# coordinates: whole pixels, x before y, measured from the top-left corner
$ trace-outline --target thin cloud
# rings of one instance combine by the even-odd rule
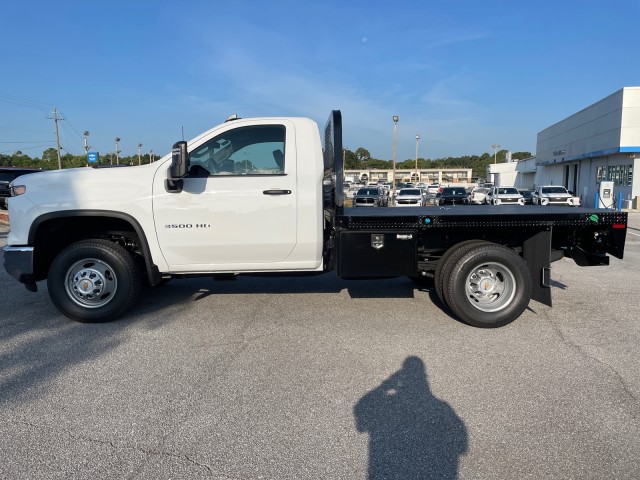
[[[428,45],[426,48],[433,49],[447,45],[457,43],[470,42],[487,38],[489,38],[491,35],[487,33],[479,33],[475,34],[470,34],[450,37],[439,40]]]

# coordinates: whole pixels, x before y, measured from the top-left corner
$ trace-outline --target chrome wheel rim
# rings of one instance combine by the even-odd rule
[[[516,283],[515,278],[510,269],[500,263],[494,262],[489,262],[476,266],[467,277],[466,288],[467,298],[470,304],[475,308],[484,312],[495,312],[503,309],[510,305],[514,298],[516,293]]]
[[[65,286],[68,296],[78,305],[85,308],[97,308],[102,307],[109,303],[114,297],[118,286],[117,280],[113,268],[105,262],[97,259],[89,258],[78,261],[68,269],[65,279]]]

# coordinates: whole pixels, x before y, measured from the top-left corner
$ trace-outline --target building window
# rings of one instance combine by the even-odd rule
[[[613,181],[615,186],[621,186],[626,187],[632,185],[633,173],[633,165],[616,165],[614,166],[608,166],[606,174],[606,180]]]

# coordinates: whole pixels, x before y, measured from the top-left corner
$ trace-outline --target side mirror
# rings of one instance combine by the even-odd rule
[[[172,161],[169,168],[168,177],[166,181],[166,191],[173,193],[178,193],[182,191],[182,184],[183,186],[182,178],[186,176],[188,171],[189,155],[187,149],[187,141],[179,141],[174,144],[172,150]]]
[[[172,148],[172,160],[169,172],[169,178],[172,180],[180,179],[186,176],[188,169],[189,157],[187,149],[187,141],[179,141],[174,144]]]

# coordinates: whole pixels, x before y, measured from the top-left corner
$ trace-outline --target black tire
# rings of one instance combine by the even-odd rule
[[[446,280],[443,291],[447,305],[458,318],[471,326],[483,328],[497,328],[512,322],[519,317],[528,305],[531,298],[532,282],[529,270],[523,258],[510,248],[500,245],[489,243],[475,245],[468,247],[452,266]]]
[[[67,247],[56,256],[49,269],[47,283],[50,298],[56,307],[65,315],[74,320],[85,323],[96,323],[114,320],[134,305],[139,295],[141,282],[139,270],[131,254],[122,247],[107,240],[92,239],[77,242]]]
[[[444,284],[447,279],[445,273],[450,272],[452,266],[460,255],[465,252],[467,247],[470,245],[475,245],[481,243],[490,243],[488,241],[477,239],[463,241],[457,244],[448,249],[443,255],[437,265],[434,276],[434,284],[437,296],[443,305],[447,305],[443,292]]]

